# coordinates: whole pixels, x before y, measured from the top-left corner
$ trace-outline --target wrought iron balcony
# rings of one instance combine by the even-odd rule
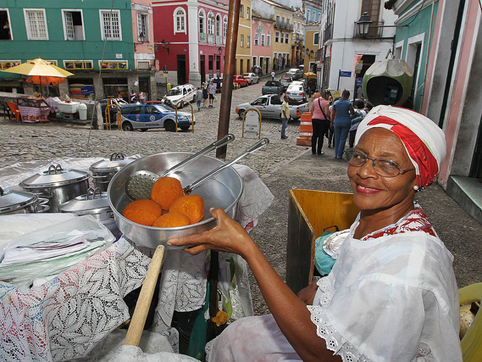
[[[367,34],[366,35],[360,34],[360,32],[358,22],[354,22],[354,33],[353,37],[356,38],[381,38],[383,37],[384,21],[379,21],[381,22],[373,22],[369,25],[369,29]]]

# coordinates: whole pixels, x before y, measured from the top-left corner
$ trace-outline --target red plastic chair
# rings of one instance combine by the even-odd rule
[[[17,122],[18,122],[20,118],[20,112],[16,104],[12,102],[7,102],[7,106],[9,107],[10,111],[10,121],[14,116]]]

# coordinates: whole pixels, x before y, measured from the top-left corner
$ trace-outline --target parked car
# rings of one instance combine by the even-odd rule
[[[280,78],[280,82],[282,83],[285,88],[285,89],[291,84],[292,80],[292,78],[288,76],[284,76]]]
[[[124,131],[131,131],[138,130],[145,131],[151,128],[163,128],[167,131],[173,132],[176,131],[176,122],[179,128],[184,131],[188,130],[191,124],[195,124],[195,118],[191,113],[185,112],[177,112],[177,122],[176,119],[176,111],[172,108],[165,104],[136,104],[121,107],[122,127]]]
[[[303,70],[302,70],[298,68],[291,68],[286,74],[286,76],[288,76],[295,80],[299,79],[303,77]]]
[[[241,87],[245,87],[248,86],[248,79],[241,75],[234,75],[233,80],[233,84],[238,84],[240,88]]]
[[[196,89],[193,85],[189,84],[181,85],[171,88],[166,95],[166,97],[174,106],[180,102],[184,101],[185,102],[194,102],[195,100]]]
[[[244,73],[243,76],[248,79],[248,84],[255,84],[259,83],[259,76],[258,76],[254,73]]]
[[[284,88],[283,84],[279,81],[274,81],[268,80],[262,88],[262,93],[263,95],[268,94],[279,94],[283,93],[285,88]]]
[[[268,118],[281,119],[281,110],[282,100],[279,94],[267,94],[259,97],[250,103],[246,103],[236,106],[235,111],[241,119],[248,108],[255,108],[260,111],[262,118]],[[299,101],[289,98],[290,110],[290,115],[292,119],[299,119],[302,113],[309,111],[308,101],[305,98]]]
[[[306,92],[303,85],[301,84],[295,83],[297,84],[290,84],[285,93],[287,95],[291,98],[298,100],[300,100],[304,98],[306,98]]]

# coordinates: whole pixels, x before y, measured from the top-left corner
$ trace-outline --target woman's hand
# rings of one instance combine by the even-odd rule
[[[197,235],[194,235],[182,238],[170,238],[166,244],[174,246],[186,246],[185,251],[193,255],[199,254],[200,252],[211,249],[239,254],[244,258],[251,249],[252,246],[257,246],[242,226],[227,215],[224,210],[211,208],[210,212],[213,217],[218,220],[218,225],[212,229]]]
[[[298,292],[297,295],[306,305],[312,305],[313,303],[314,297],[318,288],[317,284],[313,281],[312,283]]]

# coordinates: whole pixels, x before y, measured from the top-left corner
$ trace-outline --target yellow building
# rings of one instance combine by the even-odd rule
[[[290,8],[276,3],[269,0],[264,0],[264,1],[273,5],[274,7],[274,33],[272,45],[273,58],[272,67],[273,70],[277,70],[289,68],[296,62],[292,62],[292,43],[293,19],[294,11]]]
[[[250,0],[241,0],[240,8],[239,21],[236,52],[235,74],[242,74],[247,72],[251,72],[252,63],[250,63],[251,55],[251,48],[252,44],[251,33],[251,25],[252,9]]]
[[[305,25],[306,36],[305,39],[305,43],[304,72],[310,72],[317,73],[316,54],[319,48],[320,37],[320,22],[316,22]]]

